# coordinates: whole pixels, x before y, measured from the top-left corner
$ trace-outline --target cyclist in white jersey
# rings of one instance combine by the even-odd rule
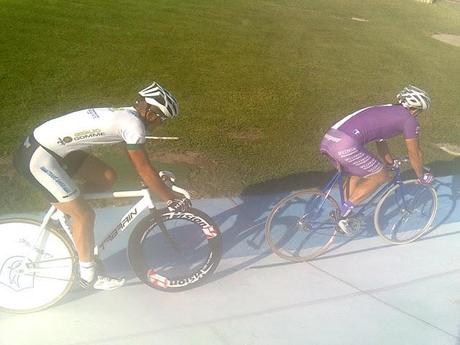
[[[81,188],[83,192],[96,192],[108,190],[116,180],[115,171],[99,159],[83,150],[98,145],[125,143],[128,155],[137,172],[147,187],[165,201],[171,210],[186,210],[191,206],[188,199],[177,199],[171,189],[166,186],[150,163],[144,147],[146,127],[153,128],[161,124],[165,119],[178,117],[178,103],[172,94],[155,82],[139,92],[140,97],[134,107],[114,108],[98,108],[76,111],[48,121],[34,129],[17,152],[14,161],[17,170],[31,182],[43,191],[50,201],[59,209],[70,216],[73,236],[80,261],[80,280],[83,287],[104,290],[111,290],[124,285],[124,279],[111,278],[97,274],[93,251],[94,245],[94,228],[95,212],[80,194],[80,189],[71,178],[75,176],[85,182]]]

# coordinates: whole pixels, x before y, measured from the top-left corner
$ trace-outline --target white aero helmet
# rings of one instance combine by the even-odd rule
[[[406,108],[412,108],[417,109],[417,114],[424,110],[429,109],[431,103],[431,99],[428,94],[424,91],[414,86],[410,85],[399,92],[396,97],[397,97],[399,103]]]
[[[170,119],[177,117],[179,112],[179,108],[178,103],[174,96],[167,90],[154,81],[151,85],[138,92],[143,97],[148,104],[152,105],[158,109],[162,113],[158,114],[162,120]]]

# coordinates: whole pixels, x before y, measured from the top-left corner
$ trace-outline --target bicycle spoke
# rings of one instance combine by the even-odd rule
[[[431,187],[419,184],[412,181],[405,181],[402,186],[397,185],[388,191],[379,202],[375,211],[374,220],[377,232],[385,239],[392,243],[398,244],[411,242],[419,237],[428,230],[434,218],[437,208],[437,199],[435,191]]]
[[[38,274],[34,272],[35,273],[24,273],[20,274],[29,277],[44,279],[60,281],[65,282],[67,282],[71,279],[67,278],[63,278],[52,276]]]
[[[301,261],[310,259],[318,255],[327,248],[332,241],[335,234],[335,222],[330,215],[337,210],[337,206],[335,202],[332,198],[327,198],[322,194],[318,192],[302,191],[288,197],[277,204],[267,220],[265,231],[265,235],[268,243],[273,251],[280,256],[289,260],[296,261]]]

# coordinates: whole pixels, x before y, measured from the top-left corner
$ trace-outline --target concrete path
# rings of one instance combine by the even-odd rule
[[[125,250],[129,233],[123,233],[105,255],[104,260],[111,274],[128,276],[129,280],[127,286],[111,292],[90,293],[77,289],[69,294],[62,303],[42,312],[23,315],[0,314],[0,345],[64,345],[103,344],[118,345],[191,344],[236,345],[267,344],[355,345],[384,344],[449,345],[460,344],[460,206],[456,204],[460,196],[460,177],[447,177],[442,179],[438,191],[440,204],[435,229],[414,243],[398,246],[388,245],[371,231],[368,235],[337,244],[328,252],[314,261],[296,264],[284,261],[271,253],[264,241],[263,228],[270,209],[284,195],[264,195],[247,197],[194,201],[194,205],[213,216],[223,232],[224,256],[212,280],[204,286],[186,292],[166,293],[152,289],[140,283],[129,268]],[[121,216],[125,208],[109,208],[98,211],[97,229],[106,229],[113,214]]]

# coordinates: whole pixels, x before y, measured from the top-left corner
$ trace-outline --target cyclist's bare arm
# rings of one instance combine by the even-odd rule
[[[376,144],[377,151],[380,157],[388,164],[393,164],[393,157],[390,152],[388,146],[388,144],[384,141],[377,141]]]
[[[173,193],[163,182],[159,176],[157,172],[152,166],[144,149],[140,147],[140,149],[131,150],[127,150],[130,159],[140,177],[144,183],[151,191],[157,195],[164,201],[170,200],[175,198]]]
[[[422,176],[423,176],[424,172],[423,167],[423,160],[422,153],[419,146],[419,142],[417,138],[413,138],[415,139],[407,139],[405,140],[408,152],[408,156],[412,167],[415,172],[415,173],[418,178]]]

